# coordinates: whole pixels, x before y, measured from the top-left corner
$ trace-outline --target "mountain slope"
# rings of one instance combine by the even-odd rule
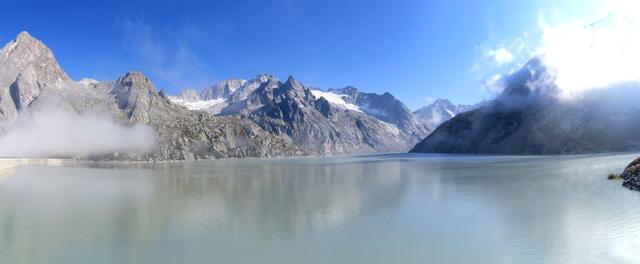
[[[519,71],[509,76],[505,90],[498,98],[474,110],[460,114],[439,126],[436,130],[413,148],[412,152],[507,154],[571,154],[639,150],[640,144],[640,105],[636,103],[640,97],[637,83],[624,84],[609,88],[586,91],[574,98],[568,99],[559,96],[560,91],[547,69],[539,59],[534,58]]]
[[[339,92],[346,95],[346,101],[357,106],[359,110],[380,120],[388,123],[396,125],[398,129],[404,133],[411,135],[425,135],[430,132],[431,128],[413,114],[407,106],[388,92],[381,94],[360,92],[357,88],[350,86],[340,89],[331,90],[334,92]]]

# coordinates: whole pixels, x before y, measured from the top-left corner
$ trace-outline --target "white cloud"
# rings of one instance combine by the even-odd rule
[[[564,92],[569,94],[593,88],[602,88],[621,83],[640,81],[640,72],[638,68],[640,61],[640,3],[633,1],[613,1],[608,6],[605,14],[595,19],[587,19],[570,23],[552,24],[546,21],[544,15],[540,15],[538,24],[542,32],[541,46],[536,50],[541,56],[546,65],[552,68],[556,78],[556,83]]]
[[[89,112],[80,114],[60,107],[47,107],[28,114],[22,114],[14,126],[4,135],[0,139],[0,157],[72,157],[92,155],[101,155],[113,153],[122,153],[143,154],[153,151],[156,141],[156,136],[153,130],[145,125],[136,125],[131,128],[116,124],[109,116]]]
[[[125,37],[125,48],[140,61],[141,71],[163,84],[169,85],[173,88],[194,87],[202,87],[212,83],[212,76],[211,72],[208,68],[189,47],[189,40],[192,36],[193,32],[188,32],[182,33],[170,31],[168,36],[161,35],[157,32],[153,32],[143,19],[134,19],[125,17],[118,20]],[[188,30],[195,31],[191,27],[185,26],[183,30]]]
[[[637,68],[640,64],[640,1],[628,0],[602,1],[596,10],[601,12],[578,20],[564,18],[554,13],[547,18],[546,13],[540,12],[537,23],[538,30],[530,31],[510,40],[504,39],[478,47],[482,60],[476,61],[472,70],[484,89],[490,91],[501,90],[496,73],[505,74],[504,67],[522,65],[534,56],[538,56],[549,69],[548,80],[552,80],[562,91],[562,95],[570,97],[574,94],[585,90],[610,87],[613,85],[632,82],[640,82],[640,72]],[[550,17],[556,20],[550,21]]]
[[[486,56],[492,59],[497,65],[497,66],[501,66],[510,63],[514,60],[514,55],[504,47],[488,50],[486,53]]]

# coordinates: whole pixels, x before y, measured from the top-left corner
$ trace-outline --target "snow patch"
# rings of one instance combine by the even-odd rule
[[[225,102],[225,99],[222,98],[209,100],[203,100],[192,102],[186,101],[182,99],[173,96],[169,96],[170,101],[176,104],[184,106],[190,110],[201,110],[209,108],[221,103]]]
[[[79,83],[86,86],[94,85],[99,83],[100,82],[94,79],[88,78],[84,78],[81,80],[77,82]]]
[[[311,90],[312,94],[317,98],[321,97],[325,99],[330,103],[339,107],[359,112],[362,112],[358,106],[347,102],[343,98],[345,95],[335,93],[331,92],[327,92],[319,90]]]

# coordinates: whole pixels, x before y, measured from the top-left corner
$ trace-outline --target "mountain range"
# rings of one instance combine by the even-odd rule
[[[128,127],[143,125],[154,129],[156,145],[152,152],[140,153],[77,154],[81,158],[143,160],[188,160],[218,158],[294,156],[406,151],[430,133],[436,122],[422,118],[389,93],[379,94],[362,92],[353,87],[323,90],[306,85],[291,77],[283,82],[268,74],[261,74],[250,80],[229,79],[206,88],[199,92],[188,88],[175,96],[169,96],[155,87],[151,80],[138,71],[127,72],[114,81],[98,81],[90,79],[74,81],[63,71],[47,46],[24,31],[0,50],[0,135],[8,133],[20,118],[53,109],[64,109],[77,113],[96,112],[107,115],[119,126]]]

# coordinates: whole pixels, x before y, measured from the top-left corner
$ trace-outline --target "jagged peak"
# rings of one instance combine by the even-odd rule
[[[270,80],[278,80],[278,78],[273,75],[265,73],[261,73],[256,76],[255,80],[259,80],[261,82],[266,82]]]
[[[4,67],[7,71],[15,76],[19,74],[24,74],[40,78],[40,82],[55,86],[61,82],[68,82],[72,80],[61,68],[55,58],[52,51],[42,42],[32,36],[27,31],[23,31],[18,34],[16,38],[5,45],[0,51],[0,66]]]
[[[292,75],[289,75],[286,82],[284,83],[296,84],[300,84],[300,82],[295,79]]]
[[[22,31],[17,35],[16,40],[21,41],[25,41],[36,40],[33,36],[26,31]]]
[[[35,38],[26,31],[22,31],[17,35],[15,39],[10,42],[2,49],[6,55],[12,53],[17,49],[23,48],[26,51],[42,51],[40,53],[44,55],[49,55],[53,57],[52,52],[43,42]]]
[[[308,90],[305,85],[297,80],[292,76],[290,75],[287,79],[287,81],[282,85],[285,87],[286,87],[297,90]]]
[[[121,76],[123,78],[136,78],[140,77],[142,78],[146,78],[146,77],[142,72],[133,70],[126,73]]]
[[[153,85],[150,79],[143,74],[142,72],[136,71],[130,71],[122,75],[117,79],[116,83],[121,84],[136,84],[140,85],[143,84],[147,85],[148,84]]]
[[[116,89],[120,89],[124,88],[131,89],[131,88],[136,89],[141,89],[148,90],[149,93],[155,94],[159,93],[157,89],[150,79],[141,72],[137,71],[129,71],[119,77],[116,81]]]

